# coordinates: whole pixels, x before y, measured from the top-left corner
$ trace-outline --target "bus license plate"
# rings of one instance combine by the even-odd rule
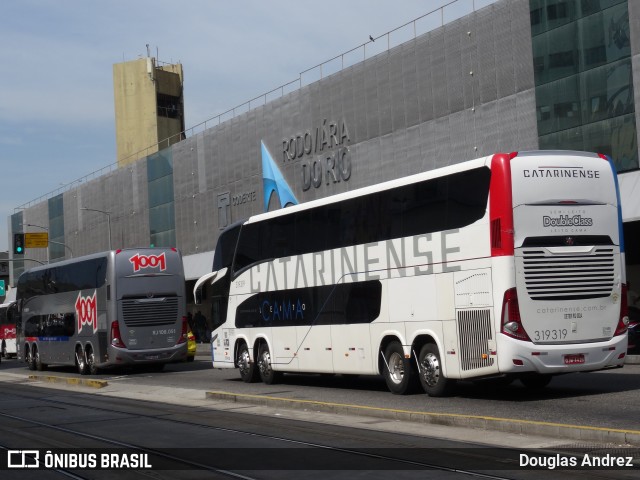
[[[564,358],[564,364],[566,365],[583,364],[585,363],[585,358],[584,354],[577,354],[575,355],[565,355]]]

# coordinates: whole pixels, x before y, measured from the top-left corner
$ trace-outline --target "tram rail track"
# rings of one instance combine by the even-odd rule
[[[327,443],[311,442],[277,435],[254,432],[238,428],[223,427],[175,418],[169,418],[166,412],[147,414],[140,412],[133,412],[125,408],[110,408],[91,406],[92,411],[114,415],[133,416],[150,421],[163,422],[168,430],[177,426],[204,431],[214,431],[220,433],[256,438],[273,444],[275,448],[294,448],[297,453],[303,448],[321,450],[329,455],[339,455],[343,462],[352,459],[355,465],[368,462],[386,464],[386,469],[409,470],[427,470],[459,475],[467,477],[500,480],[505,480],[515,478],[510,476],[490,474],[480,471],[455,467],[396,456],[373,453],[374,449],[363,449],[339,447]],[[215,459],[204,461],[195,461],[180,455],[170,453],[163,449],[155,448],[85,431],[83,429],[61,425],[59,421],[42,421],[11,413],[0,412],[0,418],[24,424],[30,427],[55,431],[78,439],[89,440],[108,448],[124,449],[150,454],[155,459],[161,459],[171,465],[174,470],[194,470],[205,471],[217,477],[250,480],[266,478],[252,467],[231,469],[217,467]],[[62,407],[75,408],[80,406],[77,401],[67,401],[59,399],[42,398],[14,393],[9,394],[24,402],[33,401]],[[95,478],[85,470],[59,468],[54,470],[61,475],[69,478],[88,479]],[[5,444],[0,447],[6,450],[11,446]],[[248,451],[256,450],[249,447]],[[171,478],[176,478],[172,473]]]

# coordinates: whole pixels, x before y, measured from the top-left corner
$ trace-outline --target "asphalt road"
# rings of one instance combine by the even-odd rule
[[[317,412],[347,414],[423,424],[465,427],[497,433],[506,432],[564,439],[568,445],[579,445],[590,442],[640,445],[640,365],[628,365],[621,369],[585,374],[570,374],[554,378],[550,385],[541,391],[531,391],[516,382],[500,389],[490,385],[461,382],[454,396],[447,398],[432,398],[422,394],[399,396],[389,393],[382,379],[374,377],[352,377],[309,375],[285,375],[283,381],[276,385],[242,383],[236,370],[215,370],[211,368],[206,345],[198,345],[199,350],[195,362],[167,366],[164,372],[136,371],[109,371],[94,377],[79,377],[73,369],[51,367],[47,372],[31,372],[14,360],[4,360],[0,366],[0,380],[18,382],[35,375],[30,383],[98,380],[95,390],[105,395],[125,392],[133,398],[151,398],[154,394],[199,399],[212,403],[257,405],[274,408],[299,409],[299,416],[314,417]],[[166,393],[165,389],[174,389],[174,393]]]

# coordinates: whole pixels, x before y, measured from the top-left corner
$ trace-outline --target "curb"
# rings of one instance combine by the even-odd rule
[[[34,381],[44,381],[50,383],[65,383],[70,385],[90,387],[91,388],[103,388],[108,386],[108,382],[104,380],[99,380],[79,378],[67,377],[61,377],[49,375],[29,375],[27,379]]]
[[[640,355],[627,355],[625,360],[625,364],[636,364],[634,365],[640,364]]]
[[[232,393],[219,391],[205,392],[206,399],[221,400],[238,403],[294,409],[311,410],[327,413],[366,416],[399,421],[469,428],[530,435],[540,435],[557,438],[613,444],[619,444],[640,445],[640,431],[564,424],[472,415],[434,413],[392,409],[306,400],[298,400],[278,397]]]

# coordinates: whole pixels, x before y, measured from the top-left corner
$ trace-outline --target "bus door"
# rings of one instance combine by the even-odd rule
[[[226,321],[230,299],[230,271],[227,267],[220,270],[212,272],[200,278],[196,283],[194,289],[194,300],[196,305],[202,305],[206,312],[207,304],[210,301],[211,325],[211,331],[213,332],[221,326]]]
[[[235,361],[232,357],[233,353],[230,347],[235,339],[230,339],[227,334],[223,334],[221,327],[225,322],[229,311],[236,312],[235,295],[230,297],[230,280],[231,274],[230,269],[225,267],[218,271],[214,271],[200,278],[196,283],[194,289],[194,300],[196,305],[202,305],[205,312],[210,301],[211,325],[211,338],[206,340],[214,343],[217,339],[217,346],[224,346],[224,358],[217,358],[217,360],[229,362]],[[213,348],[212,350],[212,361],[213,359]]]

